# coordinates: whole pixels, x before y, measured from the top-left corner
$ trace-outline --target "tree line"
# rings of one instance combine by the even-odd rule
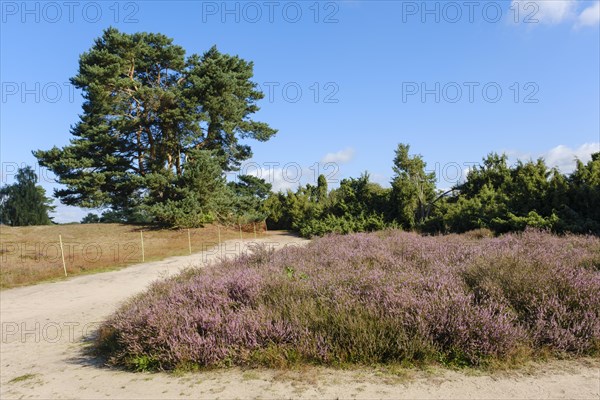
[[[600,153],[594,153],[589,163],[577,162],[575,171],[569,175],[563,174],[556,168],[549,168],[541,158],[535,161],[519,162],[509,167],[507,156],[490,153],[480,164],[469,171],[464,182],[444,192],[435,188],[435,173],[428,173],[422,156],[409,154],[409,145],[399,143],[393,163],[394,176],[388,189],[372,181],[367,171],[359,177],[342,180],[339,188],[329,191],[324,177],[320,176],[316,186],[310,185],[272,195],[265,203],[269,212],[268,225],[273,228],[294,230],[307,237],[323,235],[332,232],[343,233],[398,228],[426,233],[460,233],[477,229],[487,229],[497,233],[523,230],[528,226],[562,233],[600,234]]]

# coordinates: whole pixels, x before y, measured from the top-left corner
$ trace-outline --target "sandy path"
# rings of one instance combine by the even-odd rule
[[[213,262],[222,256],[232,256],[248,249],[250,241],[229,241],[219,248],[185,257],[174,257],[162,261],[136,265],[117,271],[77,277],[64,281],[8,290],[0,292],[0,321],[3,327],[0,348],[0,398],[84,398],[88,399],[111,398],[139,399],[184,398],[421,398],[488,399],[529,398],[600,399],[600,361],[556,362],[535,368],[535,372],[523,371],[504,374],[474,376],[450,371],[409,372],[403,377],[371,370],[340,371],[322,368],[308,368],[300,371],[242,370],[236,369],[182,375],[130,373],[112,370],[96,365],[95,360],[83,355],[83,339],[91,332],[128,297],[143,290],[152,281],[175,273],[188,266]],[[260,240],[276,247],[306,243],[300,239],[284,234]]]

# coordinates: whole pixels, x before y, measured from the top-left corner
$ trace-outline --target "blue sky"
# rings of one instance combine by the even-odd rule
[[[112,25],[126,32],[147,31],[164,33],[191,53],[202,53],[215,44],[223,51],[255,62],[255,80],[267,95],[256,118],[280,130],[276,137],[266,143],[251,143],[255,154],[245,171],[271,180],[278,189],[314,181],[318,170],[335,180],[369,171],[374,180],[386,185],[392,176],[391,165],[397,143],[409,143],[413,152],[422,154],[431,169],[440,175],[439,187],[450,187],[467,167],[492,151],[507,152],[513,160],[543,157],[568,173],[576,156],[587,161],[592,151],[600,151],[600,63],[599,2],[578,0],[450,2],[446,1],[354,1],[194,2],[190,1],[2,2],[0,51],[2,92],[1,137],[2,183],[11,183],[17,164],[37,165],[30,151],[68,144],[70,126],[78,120],[82,96],[68,85],[68,79],[76,74],[79,54],[89,49],[102,30]],[[54,219],[59,222],[77,221],[87,212],[61,205]],[[49,172],[40,170],[41,184],[50,192],[56,186]]]

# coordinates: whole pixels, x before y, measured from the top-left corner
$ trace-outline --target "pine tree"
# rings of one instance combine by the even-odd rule
[[[328,193],[328,185],[326,177],[322,174],[321,173],[318,177],[317,186],[316,201],[320,203],[324,203],[326,201]]]
[[[392,181],[391,203],[392,213],[396,221],[400,223],[405,229],[412,229],[423,223],[429,214],[431,202],[435,199],[435,173],[427,173],[425,170],[426,164],[420,155],[415,155],[411,157],[409,154],[409,145],[403,144],[399,144],[395,154],[393,171],[395,175]]]
[[[263,95],[252,80],[253,64],[238,57],[220,53],[214,46],[202,56],[193,54],[186,58],[184,49],[162,34],[146,33],[125,34],[109,27],[90,49],[80,57],[78,74],[70,80],[82,92],[85,100],[80,121],[70,130],[73,137],[66,147],[34,151],[41,165],[50,168],[64,187],[54,193],[64,204],[92,208],[108,208],[125,215],[148,204],[173,204],[180,201],[175,185],[185,183],[186,162],[193,151],[206,150],[219,159],[221,170],[234,170],[251,155],[250,147],[238,143],[239,138],[251,138],[261,141],[267,140],[277,132],[264,123],[254,121],[249,117],[259,109],[256,103]]]

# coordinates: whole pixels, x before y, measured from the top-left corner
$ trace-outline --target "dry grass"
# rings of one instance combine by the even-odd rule
[[[118,224],[70,224],[62,225],[19,227],[0,226],[0,288],[8,288],[32,284],[39,282],[64,278],[64,274],[58,235],[62,237],[67,273],[73,275],[105,271],[119,268],[142,261],[140,229],[143,231],[145,261],[153,261],[172,256],[189,254],[188,237],[188,230],[157,230],[137,226]],[[202,228],[190,229],[192,252],[198,252],[216,245],[218,241],[219,227],[212,225]],[[220,227],[221,240],[239,239],[240,235],[239,229]],[[253,226],[244,227],[243,238],[254,237]],[[258,235],[265,235],[257,224]]]

